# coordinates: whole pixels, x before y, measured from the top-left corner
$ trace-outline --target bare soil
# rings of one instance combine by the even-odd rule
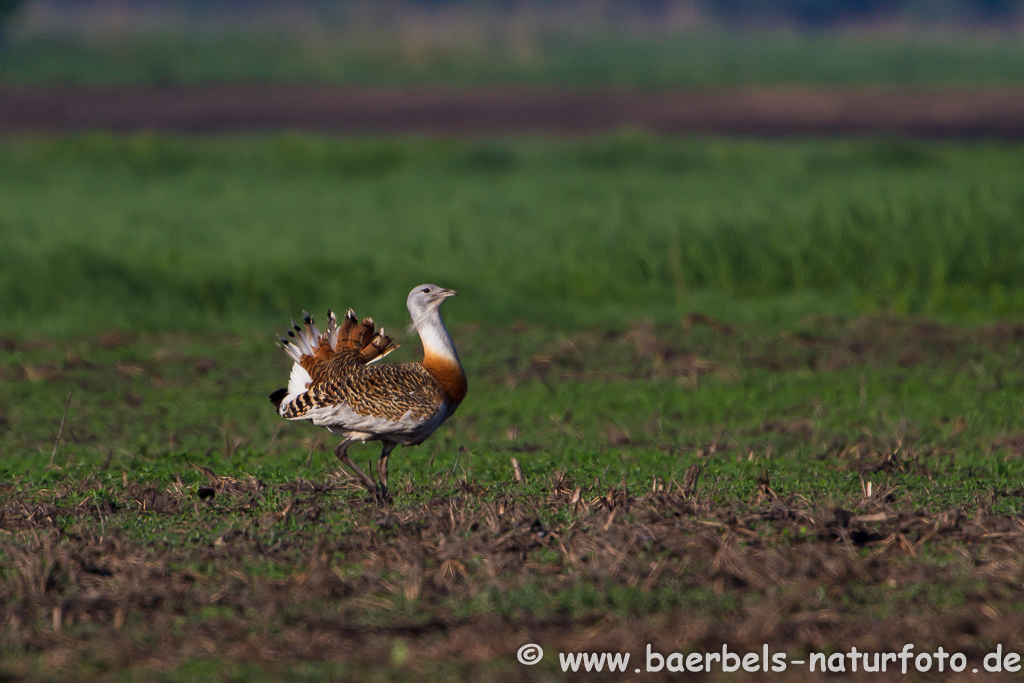
[[[107,130],[120,131],[161,130],[195,133],[289,129],[342,133],[405,133],[451,135],[476,135],[534,133],[578,136],[634,126],[655,132],[767,136],[877,134],[940,138],[986,138],[1016,140],[1024,138],[1024,89],[975,90],[776,88],[680,92],[585,91],[530,88],[411,88],[226,86],[194,88],[0,89],[0,132]]]
[[[512,661],[514,651],[529,639],[551,651],[629,651],[641,657],[648,643],[668,654],[687,642],[695,650],[759,651],[764,642],[792,654],[828,650],[837,642],[871,652],[893,651],[912,641],[920,651],[961,651],[976,665],[993,642],[1020,652],[1024,616],[1001,605],[1020,598],[1024,536],[1017,518],[956,511],[932,515],[893,511],[883,490],[865,497],[863,513],[809,508],[798,498],[778,497],[765,477],[751,493],[756,512],[717,504],[695,478],[636,499],[613,487],[603,495],[585,494],[566,474],[555,474],[546,498],[520,497],[514,490],[480,507],[481,488],[467,484],[461,494],[400,512],[355,506],[356,530],[342,538],[313,530],[326,507],[340,504],[330,494],[334,486],[297,480],[279,487],[289,502],[278,512],[252,516],[210,545],[165,550],[75,523],[127,515],[173,516],[191,507],[204,516],[243,516],[256,498],[272,493],[263,482],[214,477],[203,500],[187,489],[158,490],[130,484],[102,506],[7,503],[0,511],[6,534],[30,532],[35,540],[26,545],[0,540],[0,550],[13,560],[1,585],[0,612],[7,644],[59,666],[87,658],[106,670],[120,670],[140,661],[165,670],[193,657],[216,657],[271,666],[288,661],[349,661],[373,669],[393,663],[395,638],[405,643],[413,670],[428,671],[439,660],[460,659],[470,671],[496,660],[511,664],[499,680],[519,680],[527,672]],[[450,605],[469,604],[489,587],[512,591],[531,580],[553,591],[582,580],[603,591],[629,586],[648,591],[662,584],[734,597],[738,607],[725,620],[701,610],[691,614],[673,611],[659,617],[535,615],[523,608],[507,614],[459,613]],[[926,605],[873,614],[822,607],[823,595],[849,592],[851,584],[881,596],[917,585],[952,582],[957,572],[970,572],[979,587],[963,601],[934,614]],[[358,624],[358,615],[382,595],[402,594],[415,611],[375,625]],[[301,566],[288,578],[246,575],[238,570],[257,557]],[[945,550],[963,554],[961,562],[918,562],[918,554]],[[267,543],[279,524],[293,529]],[[348,560],[344,572],[333,564],[340,556]],[[643,680],[671,680],[663,673]],[[568,515],[569,521],[540,522]],[[193,617],[215,608],[204,620]],[[217,567],[209,574],[195,566]]]

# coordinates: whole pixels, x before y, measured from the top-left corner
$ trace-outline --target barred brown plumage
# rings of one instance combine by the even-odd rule
[[[304,312],[304,328],[293,323],[290,339],[280,338],[282,347],[294,361],[288,387],[270,395],[280,415],[290,420],[308,420],[344,437],[334,454],[353,471],[376,499],[383,502],[391,500],[387,486],[388,458],[396,445],[416,445],[423,441],[453,413],[466,395],[467,385],[465,372],[439,311],[441,302],[457,292],[428,284],[413,288],[407,299],[407,306],[424,347],[424,360],[420,363],[370,365],[397,348],[383,328],[376,330],[372,318],[366,318],[360,323],[350,308],[340,326],[332,312],[328,311],[328,327],[322,334],[310,316]],[[346,451],[353,442],[380,440],[383,445],[377,468],[378,482],[374,481],[351,461]]]

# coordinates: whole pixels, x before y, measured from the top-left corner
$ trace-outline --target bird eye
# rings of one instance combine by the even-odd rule
[[[424,288],[420,291],[422,291],[422,293],[428,293],[430,292],[429,288]]]

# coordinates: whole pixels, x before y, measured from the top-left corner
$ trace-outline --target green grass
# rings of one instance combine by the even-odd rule
[[[1022,149],[1014,145],[913,143],[878,140],[778,142],[661,139],[625,134],[584,141],[335,140],[296,136],[200,139],[92,136],[6,140],[0,160],[0,675],[39,680],[266,680],[306,678],[515,680],[524,674],[513,653],[530,636],[550,650],[536,680],[558,680],[552,652],[577,650],[712,649],[766,639],[794,656],[809,649],[875,649],[904,640],[966,649],[976,662],[1001,634],[1019,633],[1024,461],[1021,327],[999,320],[1024,311]],[[285,382],[289,360],[272,342],[288,315],[352,305],[402,337],[394,360],[417,359],[418,342],[402,331],[407,289],[423,280],[462,290],[444,309],[470,377],[470,397],[431,440],[392,457],[393,510],[378,510],[338,473],[330,434],[277,418],[265,396]],[[692,465],[703,468],[695,495],[681,495],[677,486]],[[520,460],[527,481],[512,485],[511,457]],[[377,455],[373,445],[352,449],[360,463]]]
[[[766,333],[755,326],[736,339],[699,327],[684,333],[675,325],[656,329],[664,345],[650,352],[636,343],[637,332],[573,334],[539,330],[516,336],[501,328],[454,327],[471,379],[472,395],[453,422],[423,446],[403,452],[395,466],[399,482],[440,481],[439,487],[404,497],[410,505],[456,489],[458,474],[484,485],[507,480],[510,457],[519,457],[532,486],[547,487],[550,473],[568,469],[576,481],[602,493],[623,480],[639,494],[654,478],[679,480],[689,464],[704,463],[720,502],[747,499],[759,474],[767,468],[773,489],[781,495],[799,494],[818,505],[861,497],[864,468],[880,464],[889,452],[907,463],[907,472],[878,471],[875,484],[899,486],[899,496],[930,512],[975,505],[981,493],[997,491],[996,511],[1016,514],[1022,507],[1015,491],[1024,465],[1006,438],[1018,435],[1024,373],[1018,367],[1024,347],[1002,328],[928,333],[883,320],[845,325],[826,319],[810,324],[816,341],[793,348],[789,332]],[[208,478],[193,463],[233,477],[283,483],[298,475],[320,481],[337,466],[328,449],[335,440],[303,424],[281,422],[265,397],[285,379],[288,358],[269,341],[207,340],[197,337],[160,335],[126,340],[121,348],[107,349],[88,339],[0,354],[5,381],[0,402],[5,425],[0,450],[3,477],[49,488],[96,472],[101,488],[120,484],[123,474],[153,486],[198,486]],[[58,470],[47,469],[68,390],[72,393]],[[691,352],[701,359],[702,371],[678,370],[671,359]],[[105,494],[87,491],[64,502],[103,504]],[[396,355],[415,360],[418,343],[409,338]],[[266,492],[265,506],[281,505],[280,493]],[[360,463],[376,455],[376,447],[359,448]],[[161,533],[160,527],[147,526],[141,534]],[[920,355],[906,355],[905,348],[920,348]],[[446,304],[454,315],[460,301]],[[867,348],[851,355],[847,346]]]
[[[206,39],[166,33],[146,36],[87,40],[38,37],[15,40],[0,54],[0,82],[11,84],[144,85],[192,85],[226,83],[434,84],[483,85],[507,84],[603,87],[671,88],[792,84],[858,84],[990,86],[1020,83],[1024,78],[1024,48],[1014,36],[968,36],[819,33],[691,33],[635,37],[595,34],[583,37],[531,35],[525,44],[514,30],[494,30],[494,35],[378,36],[332,34],[300,40],[261,34],[220,35]]]
[[[1021,590],[1013,568],[1024,466],[1020,456],[1024,342],[1011,326],[943,327],[884,316],[845,321],[818,317],[776,332],[743,324],[731,334],[699,325],[559,330],[464,324],[452,326],[471,378],[471,395],[453,419],[421,447],[399,450],[391,461],[395,508],[387,515],[337,476],[331,437],[308,425],[281,422],[264,396],[284,379],[288,360],[267,341],[161,334],[24,343],[0,353],[0,584],[12,597],[0,600],[0,613],[18,616],[2,628],[3,672],[32,679],[161,680],[153,665],[181,680],[200,680],[206,672],[277,681],[287,654],[255,654],[240,645],[253,639],[273,648],[292,647],[309,674],[401,681],[448,666],[454,679],[498,680],[517,671],[512,654],[528,633],[552,652],[579,649],[579,633],[589,633],[589,648],[640,651],[633,641],[685,623],[727,624],[701,638],[684,629],[661,649],[712,649],[747,638],[740,626],[768,609],[781,615],[769,642],[795,656],[810,646],[786,635],[786,620],[833,612],[843,616],[825,637],[826,649],[844,649],[878,627],[903,639],[920,619],[942,618],[948,630],[917,637],[924,643],[944,643],[993,608],[1012,621]],[[704,468],[693,502],[649,500],[610,515],[599,500],[622,487],[641,499],[655,479],[677,483],[691,464]],[[826,539],[834,507],[860,514],[894,511],[901,523],[853,525],[880,534],[866,547]],[[442,648],[449,630],[473,636],[511,631],[483,660]],[[332,629],[355,629],[368,639],[355,653],[333,643]],[[954,642],[975,655],[989,646],[985,636],[972,633]],[[52,608],[62,606],[68,624],[51,640]],[[527,482],[510,485],[512,456],[521,460]],[[765,474],[776,498],[759,496],[758,481]],[[576,509],[568,500],[577,485],[588,508]],[[356,447],[357,462],[374,457],[376,447]],[[122,604],[124,626],[112,626],[114,607]],[[205,502],[196,493],[208,484],[219,491]],[[422,579],[422,594],[408,596],[405,586]],[[540,541],[529,530],[538,524],[552,533]],[[912,551],[889,544],[902,533]],[[302,650],[296,637],[328,649]],[[415,341],[397,353],[415,358]],[[541,680],[558,679],[549,662]],[[124,653],[146,653],[141,665]]]
[[[117,327],[130,330],[243,330],[267,335],[304,308],[321,315],[328,306],[372,313],[391,328],[405,324],[404,295],[419,282],[432,281],[462,291],[454,319],[498,323],[522,319],[559,327],[647,318],[669,320],[698,307],[729,319],[772,323],[809,313],[891,311],[975,321],[1024,313],[1024,211],[1024,192],[1017,180],[1024,168],[1024,149],[1017,145],[916,143],[878,140],[785,143],[668,139],[625,134],[581,142],[522,140],[493,141],[337,140],[293,136],[201,140],[156,136],[8,140],[0,154],[0,331],[16,335],[89,333]]]

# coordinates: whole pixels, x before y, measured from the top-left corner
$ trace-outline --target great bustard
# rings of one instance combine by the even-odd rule
[[[304,327],[294,324],[288,338],[281,338],[282,347],[294,361],[287,388],[276,391],[270,397],[280,415],[290,420],[309,420],[344,438],[335,449],[336,456],[355,473],[374,497],[384,502],[390,499],[387,483],[389,455],[397,445],[415,445],[423,442],[454,412],[467,393],[467,379],[457,352],[439,312],[442,302],[457,292],[426,283],[413,289],[407,297],[407,306],[423,345],[425,359],[420,363],[394,363],[370,365],[394,350],[396,346],[382,328],[376,331],[372,318],[365,318],[360,324],[351,308],[339,327],[335,314],[329,311],[327,329],[321,333],[310,316],[304,313]],[[374,481],[349,458],[347,451],[354,442],[382,441],[382,450],[377,466],[378,483]]]

